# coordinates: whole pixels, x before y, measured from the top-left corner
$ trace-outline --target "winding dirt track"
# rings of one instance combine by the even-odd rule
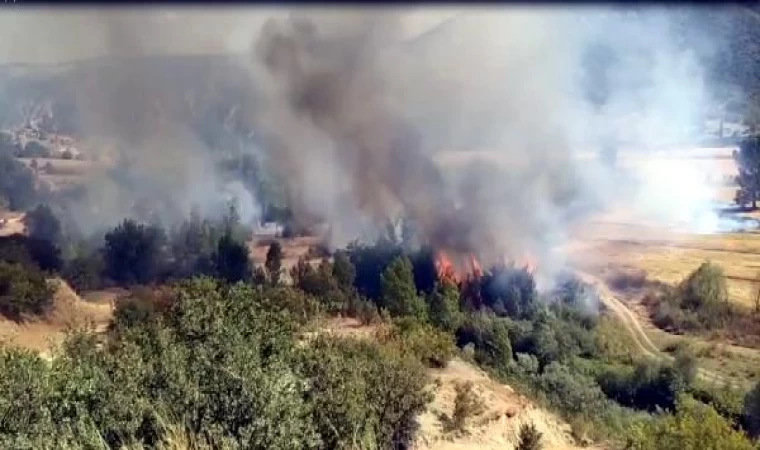
[[[659,350],[647,335],[638,319],[625,304],[616,297],[606,284],[593,275],[580,271],[575,271],[580,279],[594,287],[605,307],[620,321],[631,336],[642,354],[653,359],[663,361],[673,361],[673,357]],[[737,385],[738,384],[714,372],[702,368],[698,368],[698,376],[706,381],[723,384]]]

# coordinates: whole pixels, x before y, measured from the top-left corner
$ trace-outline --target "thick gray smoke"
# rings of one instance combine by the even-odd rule
[[[518,259],[527,252],[540,261],[540,269],[551,273],[563,264],[552,248],[561,243],[568,222],[586,208],[624,201],[626,192],[616,188],[615,180],[600,164],[580,158],[584,153],[597,152],[608,145],[643,148],[687,142],[703,110],[704,87],[697,59],[674,44],[666,16],[650,10],[629,18],[625,13],[595,10],[512,9],[497,11],[465,11],[430,32],[411,40],[403,36],[405,12],[384,11],[300,13],[265,24],[253,50],[256,84],[265,99],[257,122],[279,167],[288,174],[292,198],[304,212],[324,218],[333,228],[334,243],[344,243],[388,219],[402,214],[416,223],[422,242],[455,252],[474,252],[485,260]],[[476,164],[457,163],[456,151],[490,150],[494,161]],[[441,160],[448,161],[454,176],[446,176],[441,170]],[[608,57],[601,64],[590,59]]]
[[[676,210],[670,205],[705,205],[703,198],[686,198],[701,189],[667,190],[669,173],[647,172],[626,182],[590,155],[616,148],[621,156],[659,147],[686,144],[696,137],[710,92],[704,80],[703,62],[676,40],[673,26],[679,11],[646,10],[620,11],[605,8],[531,9],[513,7],[501,9],[439,10],[208,11],[108,10],[68,16],[60,11],[41,14],[51,20],[44,33],[57,35],[1,49],[11,60],[30,48],[33,55],[80,58],[82,51],[110,57],[101,68],[71,82],[84,133],[116,143],[121,172],[91,182],[88,197],[73,208],[83,225],[119,220],[133,204],[148,203],[165,222],[184,215],[194,203],[211,212],[224,210],[226,200],[234,197],[252,222],[257,216],[257,202],[243,185],[216,172],[212,147],[198,135],[198,123],[226,129],[229,116],[252,129],[262,149],[242,145],[241,152],[265,151],[287,183],[286,189],[297,219],[306,224],[324,222],[329,226],[331,243],[337,246],[383,231],[388,220],[404,217],[416,225],[418,241],[458,254],[475,253],[487,263],[531,255],[548,277],[564,265],[558,248],[569,224],[589,211],[628,202],[640,212],[660,217]],[[245,51],[242,90],[213,117],[199,117],[193,105],[207,101],[185,86],[208,83],[213,94],[216,85],[195,68],[180,67],[160,75],[130,63],[150,56],[160,61],[175,53],[228,54]],[[640,188],[651,184],[663,186],[655,196]],[[206,72],[227,75],[228,63]],[[472,161],[479,151],[488,151],[488,158]],[[706,39],[697,45],[721,46]]]

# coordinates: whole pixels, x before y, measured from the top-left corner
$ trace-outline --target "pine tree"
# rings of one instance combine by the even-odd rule
[[[341,289],[347,290],[353,287],[356,276],[356,269],[350,260],[348,254],[344,251],[339,251],[335,253],[334,260],[332,267],[332,275],[337,281]]]
[[[427,315],[426,306],[423,300],[418,296],[414,282],[412,265],[409,259],[405,256],[400,256],[393,260],[383,272],[381,276],[381,287],[383,307],[387,308],[392,316],[411,316],[424,320]]]
[[[445,330],[453,332],[461,325],[463,318],[459,303],[460,297],[460,293],[456,286],[451,283],[445,282],[437,285],[430,297],[429,306],[429,314],[431,322],[435,325]]]
[[[740,189],[736,192],[735,202],[740,205],[745,205],[751,203],[752,209],[756,209],[757,205],[758,196],[760,196],[760,137],[754,136],[743,140],[740,145],[739,151],[735,151],[733,155],[738,167],[739,174],[736,179]]]
[[[271,283],[276,286],[279,282],[281,273],[283,254],[282,246],[279,242],[275,241],[270,246],[267,253],[266,258],[265,266],[269,275]]]

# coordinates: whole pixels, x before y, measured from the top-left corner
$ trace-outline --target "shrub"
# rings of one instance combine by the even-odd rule
[[[357,294],[349,297],[346,308],[346,313],[351,317],[358,318],[362,325],[369,325],[377,323],[381,320],[377,307],[374,303]]]
[[[750,450],[754,448],[753,444],[740,432],[732,429],[731,424],[725,420],[712,408],[687,398],[681,398],[678,403],[676,413],[672,415],[663,415],[654,420],[643,422],[632,427],[630,431],[626,448],[630,450]]]
[[[31,267],[25,267],[19,264],[10,264],[0,260],[0,313],[19,320],[23,314],[33,314],[38,315],[43,313],[52,305],[53,295],[53,290],[41,272]]]
[[[422,366],[413,358],[400,352],[397,348],[364,341],[320,337],[302,352],[300,372],[309,381],[308,400],[313,407],[312,412],[316,428],[322,441],[322,448],[376,448],[380,449],[409,448],[417,427],[416,417],[430,400],[430,395],[424,388],[427,380]]]
[[[633,369],[616,369],[608,371],[601,376],[599,382],[604,392],[610,397],[622,405],[650,411],[661,409],[673,410],[679,395],[687,390],[692,380],[688,378],[694,376],[688,368],[684,370],[668,364],[661,365],[650,362],[641,362]]]
[[[537,429],[535,425],[531,423],[530,425],[524,424],[520,427],[519,440],[516,450],[541,450],[543,447],[542,442],[542,434]]]
[[[520,373],[526,375],[534,375],[538,373],[540,367],[539,362],[535,356],[530,354],[522,353],[516,353],[516,366]]]
[[[502,319],[484,314],[477,314],[470,317],[456,333],[457,345],[461,348],[469,344],[473,344],[475,349],[475,358],[478,363],[486,365],[496,369],[507,369],[512,361],[512,349],[509,337],[509,329],[507,323]]]
[[[470,419],[480,415],[485,412],[486,408],[484,403],[474,390],[474,385],[471,381],[461,382],[455,384],[455,392],[454,407],[451,422],[455,430],[464,430],[467,421]]]
[[[728,296],[725,277],[721,268],[713,264],[706,262],[701,265],[680,284],[678,290],[681,308],[696,314],[699,320],[704,326],[711,327],[721,326],[729,312]]]
[[[19,234],[15,235],[0,237],[0,260],[10,263],[18,263],[28,267],[41,269],[47,271],[57,271],[62,265],[59,249],[48,240],[29,237]]]
[[[86,254],[78,255],[67,262],[61,275],[77,292],[98,289],[103,285],[102,275],[104,268],[104,264],[101,256],[98,252],[93,254]]]
[[[466,431],[467,422],[473,418],[483,413],[486,409],[482,400],[474,390],[474,384],[470,381],[458,382],[455,385],[455,391],[454,406],[451,418],[444,414],[441,417],[445,431],[450,432],[462,432]]]
[[[412,354],[429,367],[441,368],[445,367],[453,355],[456,346],[452,335],[439,330],[428,324],[422,324],[411,318],[397,320],[387,335],[382,338],[386,341],[398,345],[402,352]]]
[[[570,371],[568,367],[558,363],[550,363],[545,369],[539,380],[539,384],[551,404],[566,414],[581,415],[590,415],[596,411],[602,410],[606,402],[605,396],[595,381],[587,376]]]

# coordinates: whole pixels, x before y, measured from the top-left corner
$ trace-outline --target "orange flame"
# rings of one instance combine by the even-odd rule
[[[436,259],[436,267],[439,279],[442,280],[447,280],[457,284],[459,280],[454,265],[444,251],[438,251]]]
[[[483,271],[481,266],[474,254],[470,254],[470,263],[472,270],[472,274],[477,278],[479,278],[483,276]]]
[[[537,267],[537,263],[535,259],[531,254],[525,253],[518,263],[518,266],[524,268],[527,272],[531,274],[535,274]]]

